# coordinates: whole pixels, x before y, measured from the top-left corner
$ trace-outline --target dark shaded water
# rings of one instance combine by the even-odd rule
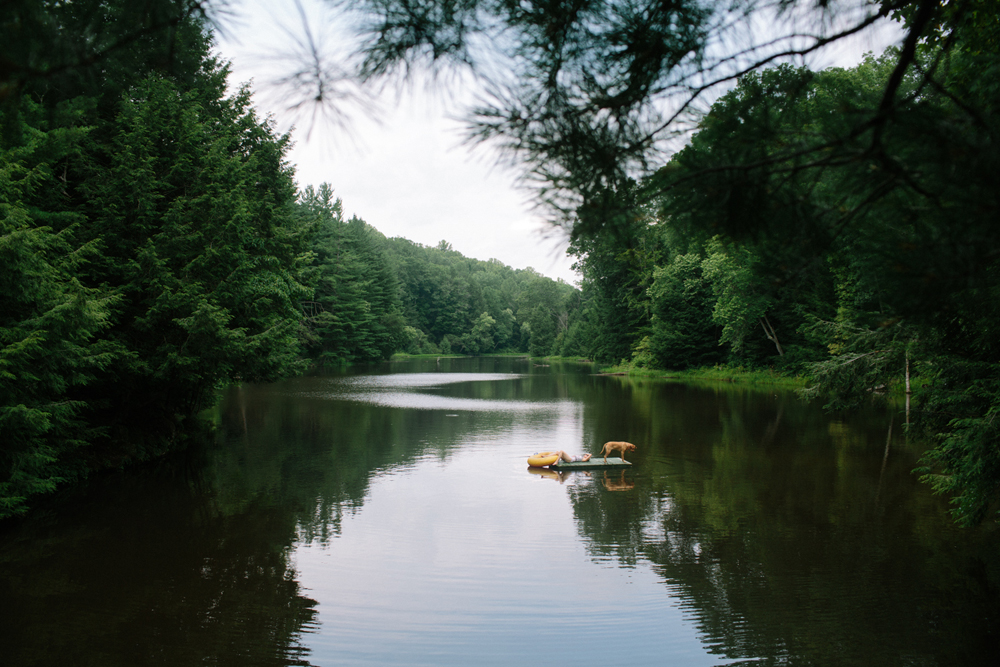
[[[227,391],[217,414],[216,445],[149,469],[104,477],[56,498],[27,520],[0,533],[0,665],[544,664],[993,665],[1000,654],[1000,538],[992,526],[966,532],[951,525],[945,500],[931,495],[912,473],[921,449],[906,440],[897,416],[887,449],[890,414],[832,416],[785,393],[720,384],[698,386],[592,374],[575,365],[543,367],[515,359],[467,359],[389,364],[365,374],[309,378]],[[537,450],[598,451],[604,440],[634,441],[633,470],[558,475],[528,470],[524,459]]]

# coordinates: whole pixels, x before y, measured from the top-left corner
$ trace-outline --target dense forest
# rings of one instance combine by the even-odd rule
[[[298,190],[285,156],[289,141],[253,110],[248,89],[226,94],[227,66],[211,56],[211,2],[12,2],[1,20],[11,38],[0,75],[2,139],[0,162],[0,307],[0,515],[20,512],[28,497],[93,469],[157,455],[181,439],[192,416],[227,382],[272,380],[317,365],[383,358],[395,351],[478,354],[502,351],[573,355],[664,370],[723,364],[808,375],[811,395],[839,409],[912,392],[912,427],[933,439],[922,473],[935,488],[953,496],[957,520],[971,524],[996,515],[1000,491],[1000,247],[997,116],[1000,99],[1000,6],[993,0],[721,4],[593,1],[562,3],[359,1],[351,9],[365,14],[361,78],[376,79],[423,65],[512,71],[495,82],[490,104],[471,112],[470,136],[499,146],[537,187],[539,201],[570,234],[582,290],[524,271],[462,257],[443,242],[434,249],[383,236],[359,219],[346,220],[330,185]],[[888,19],[902,27],[900,44],[851,67],[810,70],[800,62],[813,51]],[[780,32],[789,13],[815,10],[816,33],[775,34],[732,53],[720,38],[762,16]],[[722,89],[701,114],[699,94]],[[487,41],[504,55],[476,52]],[[325,102],[322,77],[314,99]]]
[[[906,425],[932,438],[921,473],[934,488],[952,496],[955,517],[965,525],[996,518],[1000,500],[1000,167],[997,137],[1000,102],[1000,4],[996,0],[746,1],[730,3],[582,0],[575,2],[477,2],[413,3],[397,0],[359,0],[355,9],[363,18],[362,74],[377,81],[416,69],[472,72],[489,81],[488,94],[467,109],[468,137],[500,149],[534,186],[538,202],[570,234],[583,276],[581,311],[568,338],[587,342],[580,352],[602,360],[673,369],[722,363],[803,373],[812,378],[809,393],[836,409],[905,395],[912,399]],[[856,67],[812,70],[802,64],[861,33],[896,25],[897,45],[867,57]]]
[[[1000,407],[1000,237],[995,119],[988,115],[1000,101],[996,62],[999,33],[996,14],[980,18],[988,34],[973,30],[966,40],[984,40],[954,54],[940,88],[929,88],[915,69],[898,84],[913,110],[913,117],[882,132],[880,153],[870,149],[874,128],[843,141],[860,110],[876,106],[898,60],[898,50],[868,56],[858,67],[817,72],[785,66],[746,75],[711,107],[689,145],[634,190],[649,193],[649,202],[605,235],[580,234],[572,247],[584,275],[580,325],[590,345],[578,351],[595,359],[657,369],[685,369],[717,364],[749,368],[770,368],[809,377],[807,393],[835,409],[907,396],[907,424],[939,442],[926,456],[922,473],[938,489],[955,493],[957,519],[975,524],[995,510],[1000,486],[1000,448],[996,420]],[[921,56],[922,67],[934,68],[935,50],[930,45]],[[624,187],[619,193],[626,202],[635,193]]]
[[[219,388],[231,382],[270,381],[319,366],[386,359],[397,351],[476,354],[511,351],[545,355],[561,342],[579,291],[533,272],[465,258],[445,244],[430,249],[402,239],[387,239],[360,219],[346,220],[329,184],[299,190],[286,156],[290,141],[255,112],[247,86],[227,94],[228,66],[213,56],[210,27],[192,3],[163,3],[160,15],[124,2],[24,3],[4,12],[3,34],[15,36],[12,53],[25,64],[39,57],[39,45],[53,42],[71,50],[60,35],[94,35],[91,56],[59,51],[41,54],[52,61],[4,73],[0,165],[0,518],[25,511],[30,497],[97,470],[155,457],[187,441],[197,412],[214,404]],[[149,32],[128,32],[145,21]]]
[[[445,241],[432,248],[401,238],[388,238],[357,217],[344,221],[343,206],[328,183],[304,188],[296,208],[313,230],[308,283],[315,286],[314,294],[300,302],[303,352],[311,365],[320,366],[386,359],[396,352],[415,354],[464,354],[527,353],[543,357],[561,350],[571,321],[579,307],[579,289],[543,276],[531,269],[515,270],[494,259],[483,261],[464,257]]]

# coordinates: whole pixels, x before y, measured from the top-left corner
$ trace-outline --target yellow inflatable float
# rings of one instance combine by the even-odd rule
[[[528,465],[534,467],[541,467],[548,466],[556,462],[559,458],[558,453],[548,452],[543,452],[541,453],[537,453],[527,459]]]

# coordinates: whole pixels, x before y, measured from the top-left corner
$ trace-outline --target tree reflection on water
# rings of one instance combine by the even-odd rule
[[[183,474],[187,467],[173,460],[140,477],[130,474],[111,475],[89,484],[78,507],[71,493],[54,499],[50,515],[43,510],[5,537],[0,554],[0,620],[3,663],[9,665],[127,665],[156,664],[279,665],[308,664],[308,651],[299,640],[315,628],[315,601],[302,594],[287,550],[295,530],[294,518],[280,508],[251,502],[241,507],[222,507],[204,487],[205,480]]]
[[[922,664],[987,664],[997,653],[997,620],[1000,616],[1000,567],[996,555],[996,530],[990,526],[977,531],[957,529],[943,510],[941,499],[918,487],[912,473],[921,449],[899,436],[884,444],[891,416],[878,414],[840,421],[799,403],[792,395],[737,389],[693,391],[690,386],[623,381],[636,404],[669,407],[649,411],[628,436],[652,444],[641,472],[635,471],[635,493],[611,493],[596,484],[570,486],[578,526],[595,558],[612,557],[628,568],[647,560],[698,627],[712,653],[751,664],[901,664],[910,656]],[[619,420],[617,412],[601,412],[598,420]]]
[[[367,605],[368,587],[338,584],[305,592],[295,550],[314,546],[312,565],[331,554],[351,552],[349,533],[392,542],[385,547],[396,577],[427,577],[436,567],[408,561],[396,532],[360,520],[363,509],[406,526],[405,537],[430,554],[457,545],[469,553],[443,583],[402,581],[408,591],[451,591],[441,610],[464,610],[463,575],[480,595],[494,595],[498,612],[467,619],[474,645],[485,632],[506,647],[503,627],[531,610],[509,611],[525,600],[559,600],[557,596],[519,598],[505,577],[524,578],[517,566],[537,553],[583,554],[582,562],[565,563],[568,580],[593,575],[612,591],[616,577],[588,566],[587,558],[616,570],[651,572],[639,601],[663,600],[645,620],[655,628],[664,607],[679,607],[697,632],[693,651],[748,664],[987,664],[996,656],[1000,599],[996,528],[956,529],[941,502],[914,478],[921,445],[909,442],[897,423],[886,445],[891,415],[879,413],[831,416],[784,393],[725,385],[697,386],[546,368],[514,373],[502,381],[431,382],[414,363],[415,375],[385,381],[388,392],[420,391],[447,401],[510,402],[512,411],[415,409],[352,398],[363,384],[318,377],[226,390],[215,416],[214,443],[148,469],[108,476],[54,498],[50,506],[0,536],[0,652],[6,665],[234,664],[249,665],[325,664],[330,656],[314,655],[319,637],[336,648],[373,645],[371,636],[354,641],[347,629],[320,627],[320,606],[331,624],[365,612],[337,595],[349,590]],[[511,434],[551,433],[561,420],[573,422],[572,441],[558,446],[596,453],[605,439],[638,443],[630,470],[540,473],[543,499],[565,499],[577,529],[543,524],[538,530],[438,511],[436,504],[395,508],[414,499],[386,492],[455,482],[442,499],[480,492],[477,509],[504,502],[517,514],[527,501],[491,484],[513,485],[507,474],[482,474],[499,460],[520,478],[529,448]],[[467,359],[456,370],[517,371],[517,363]],[[400,619],[399,604],[428,608],[382,590],[386,612]],[[427,635],[421,618],[405,629],[433,645],[456,635]],[[455,529],[470,530],[469,541],[433,539]],[[590,623],[599,610],[582,610],[570,623]],[[378,577],[362,562],[345,576]],[[336,572],[347,564],[333,557],[322,566]],[[651,641],[632,649],[650,651],[670,643]],[[358,623],[378,626],[383,618],[374,612]],[[496,533],[532,541],[495,543]],[[459,459],[461,470],[444,470]]]

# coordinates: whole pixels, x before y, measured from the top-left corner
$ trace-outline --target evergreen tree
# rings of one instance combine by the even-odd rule
[[[296,338],[299,301],[309,292],[300,281],[306,255],[305,230],[292,214],[295,186],[284,156],[289,142],[256,117],[246,88],[226,96],[227,69],[209,56],[210,39],[190,2],[148,3],[137,9],[120,2],[13,3],[0,20],[13,28],[12,46],[1,73],[3,136],[0,140],[0,198],[4,261],[3,358],[0,416],[5,425],[0,450],[1,515],[23,509],[28,495],[101,466],[116,466],[162,452],[182,441],[190,416],[211,404],[219,384],[239,380],[270,380],[300,368]],[[44,48],[46,42],[72,33],[71,47]]]
[[[92,381],[94,376],[121,354],[120,348],[98,337],[108,327],[110,311],[118,300],[106,289],[83,287],[77,276],[96,251],[93,244],[79,246],[72,237],[80,218],[72,213],[50,213],[39,207],[62,195],[62,187],[50,165],[76,152],[85,133],[78,130],[55,129],[47,132],[28,124],[40,111],[38,106],[24,100],[24,111],[20,114],[18,135],[25,141],[0,153],[0,293],[0,503],[0,518],[25,511],[29,496],[54,490],[56,483],[76,477],[82,471],[66,462],[66,457],[98,434],[100,429],[89,423],[85,401],[69,399],[69,392]]]
[[[305,259],[304,235],[290,212],[295,192],[291,171],[283,161],[288,139],[276,137],[254,114],[247,88],[232,98],[223,97],[225,69],[207,60],[202,90],[184,90],[175,82],[153,74],[135,85],[112,118],[102,120],[83,162],[70,172],[76,182],[75,197],[91,222],[83,230],[87,239],[102,243],[101,256],[87,270],[88,283],[112,285],[121,297],[109,335],[129,352],[95,391],[105,400],[107,418],[125,428],[162,421],[166,425],[207,406],[219,383],[229,379],[272,380],[297,368],[296,326],[298,301],[307,293],[297,277]]]
[[[328,364],[385,359],[404,346],[404,324],[400,313],[398,280],[382,249],[386,239],[356,216],[346,223],[343,218],[341,200],[333,198],[333,190],[327,183],[316,189],[308,186],[300,198],[304,217],[312,220],[316,230],[313,243],[315,295],[303,303],[306,327],[305,338],[308,355],[321,364]]]

